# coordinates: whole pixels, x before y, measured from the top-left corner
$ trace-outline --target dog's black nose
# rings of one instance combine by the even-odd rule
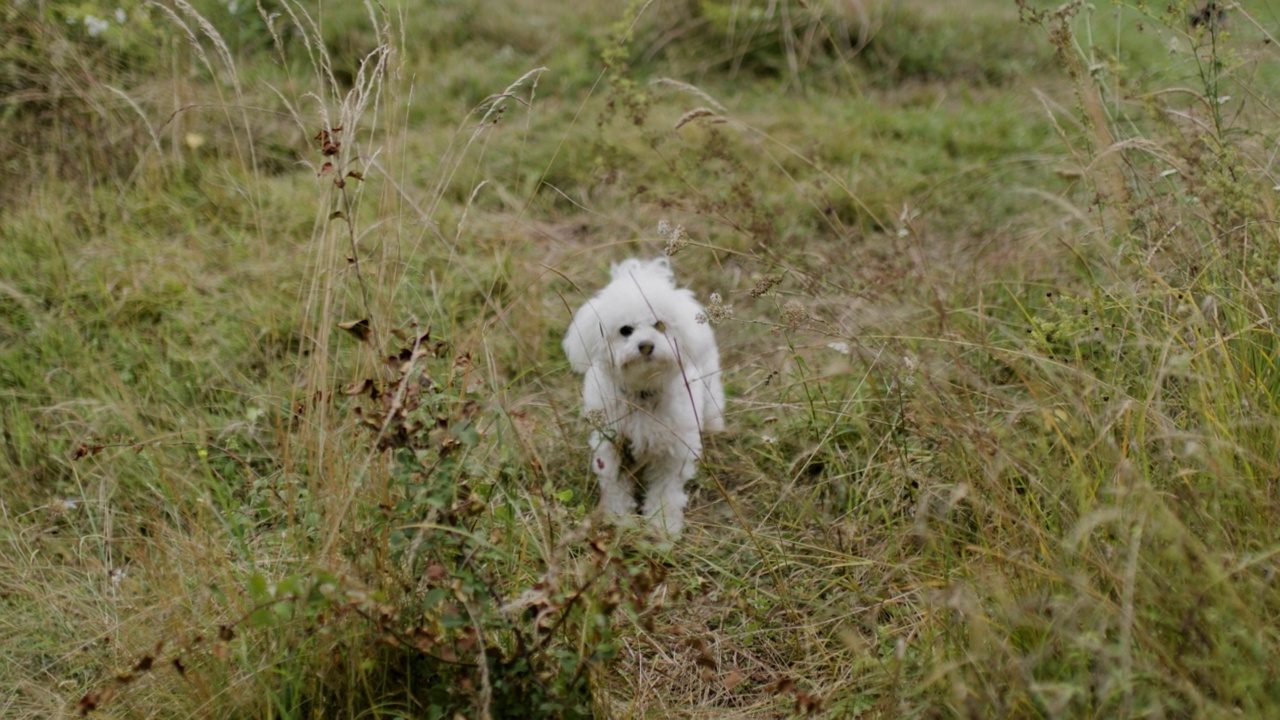
[[[646,356],[650,356],[655,348],[653,342],[646,340],[639,343],[637,347],[642,355]]]

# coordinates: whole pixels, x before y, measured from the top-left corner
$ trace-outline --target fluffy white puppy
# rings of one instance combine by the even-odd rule
[[[651,260],[628,259],[611,267],[612,281],[577,311],[562,345],[574,369],[584,375],[584,413],[597,427],[590,437],[591,467],[601,487],[601,509],[607,514],[622,515],[636,511],[636,480],[644,487],[643,513],[654,527],[674,537],[682,531],[686,481],[693,477],[702,449],[701,431],[723,431],[725,403],[717,345],[704,310],[689,289],[677,289],[667,258]]]

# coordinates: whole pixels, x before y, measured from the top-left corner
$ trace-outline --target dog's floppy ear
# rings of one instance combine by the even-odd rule
[[[628,259],[613,265],[611,269],[611,279],[616,280],[632,277],[649,276],[660,277],[673,284],[674,280],[674,275],[671,269],[669,261],[665,256],[650,260]]]
[[[587,302],[578,310],[562,344],[565,353],[575,371],[584,373],[593,365],[591,356],[601,340],[602,332],[595,309]]]

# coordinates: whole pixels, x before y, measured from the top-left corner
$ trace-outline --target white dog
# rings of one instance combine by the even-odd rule
[[[601,489],[601,509],[607,514],[624,515],[637,509],[635,479],[644,482],[644,514],[656,529],[675,537],[683,529],[683,512],[688,499],[683,484],[693,476],[702,450],[701,431],[723,431],[725,402],[717,346],[704,310],[689,289],[677,289],[666,258],[646,261],[631,259],[612,266],[610,283],[577,311],[562,346],[574,369],[584,375],[584,414],[597,424],[590,438],[591,464]]]

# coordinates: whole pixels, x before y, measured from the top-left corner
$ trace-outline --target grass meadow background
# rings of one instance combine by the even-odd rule
[[[1266,718],[1280,713],[1280,336],[1279,3],[1121,2],[930,0],[382,0],[9,0],[0,11],[0,716],[135,718]],[[605,281],[611,261],[665,253],[715,321],[730,399],[727,433],[710,438],[682,539],[673,544],[595,519],[578,382],[558,347],[573,310]]]

